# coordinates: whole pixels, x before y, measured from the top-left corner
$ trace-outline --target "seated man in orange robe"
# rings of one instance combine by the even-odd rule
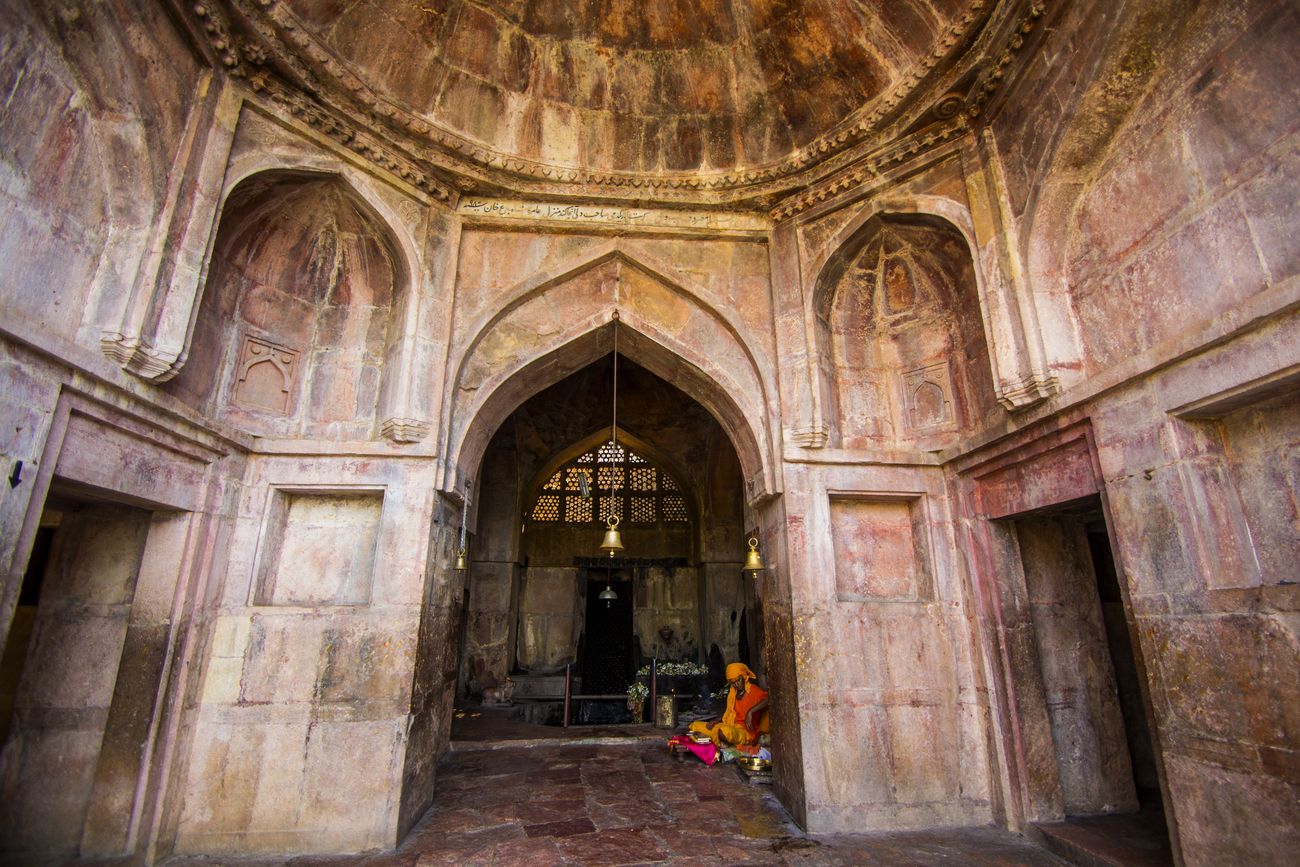
[[[768,692],[757,685],[754,674],[744,663],[731,663],[726,670],[726,677],[730,684],[725,711],[720,722],[695,721],[691,725],[689,731],[708,736],[716,746],[740,746],[756,743],[760,733],[768,729],[765,709],[768,703]]]

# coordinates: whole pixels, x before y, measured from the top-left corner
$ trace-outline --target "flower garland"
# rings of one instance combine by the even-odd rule
[[[669,662],[657,664],[656,673],[662,676],[696,676],[708,674],[708,669],[704,666],[689,662]],[[647,665],[638,670],[637,677],[648,677],[651,673],[651,666]]]
[[[691,662],[667,662],[656,665],[656,675],[668,677],[685,677],[707,675],[709,670],[701,665]],[[643,702],[649,697],[649,686],[640,678],[649,678],[651,674],[651,665],[646,665],[636,672],[637,680],[628,686],[626,690],[629,704]]]

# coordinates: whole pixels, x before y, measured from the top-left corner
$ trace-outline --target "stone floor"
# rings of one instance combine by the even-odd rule
[[[800,831],[766,786],[747,785],[732,766],[708,767],[691,757],[673,758],[665,747],[662,735],[650,739],[643,736],[619,742],[599,734],[570,730],[569,740],[522,746],[509,740],[460,741],[438,767],[436,803],[396,852],[354,857],[224,861],[194,858],[171,858],[166,867],[222,865],[316,867],[430,867],[448,865],[836,865],[1024,865],[1060,867],[1066,863],[1021,837],[989,827],[906,833],[809,837]]]
[[[396,851],[344,857],[244,858],[174,857],[163,862],[164,867],[429,867],[436,865],[700,865],[942,865],[1060,867],[1068,863],[1020,836],[991,827],[811,837],[798,828],[767,786],[747,784],[732,765],[707,766],[690,756],[675,757],[666,749],[664,732],[648,726],[578,727],[565,730],[519,723],[499,714],[469,712],[454,722],[452,748],[438,766],[435,803]],[[41,861],[41,867],[64,865],[116,867],[116,861]],[[0,867],[29,867],[30,863],[0,859]]]
[[[601,865],[632,864],[713,865],[770,864],[829,865],[1062,865],[1060,860],[1019,837],[990,828],[902,834],[808,837],[800,831],[766,786],[749,786],[731,766],[708,767],[691,757],[673,758],[660,740],[656,743],[517,747],[451,752],[440,768],[440,786],[435,807],[410,837],[406,846],[419,852],[416,865],[455,864]]]

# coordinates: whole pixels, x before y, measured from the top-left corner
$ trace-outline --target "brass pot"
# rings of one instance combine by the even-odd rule
[[[677,725],[677,718],[676,695],[659,695],[656,700],[655,717],[655,726],[661,728],[675,729]]]
[[[772,763],[768,760],[760,758],[756,757],[740,757],[736,759],[737,763],[746,769],[753,772],[765,772],[770,770]]]

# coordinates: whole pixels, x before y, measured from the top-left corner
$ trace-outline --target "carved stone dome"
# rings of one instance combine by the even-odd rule
[[[762,172],[822,156],[877,132],[929,90],[972,40],[996,4],[975,0],[429,0],[282,0],[277,4],[241,4],[263,35],[272,34],[317,89],[331,89],[364,103],[381,118],[480,165],[537,174],[536,168],[660,176]]]

